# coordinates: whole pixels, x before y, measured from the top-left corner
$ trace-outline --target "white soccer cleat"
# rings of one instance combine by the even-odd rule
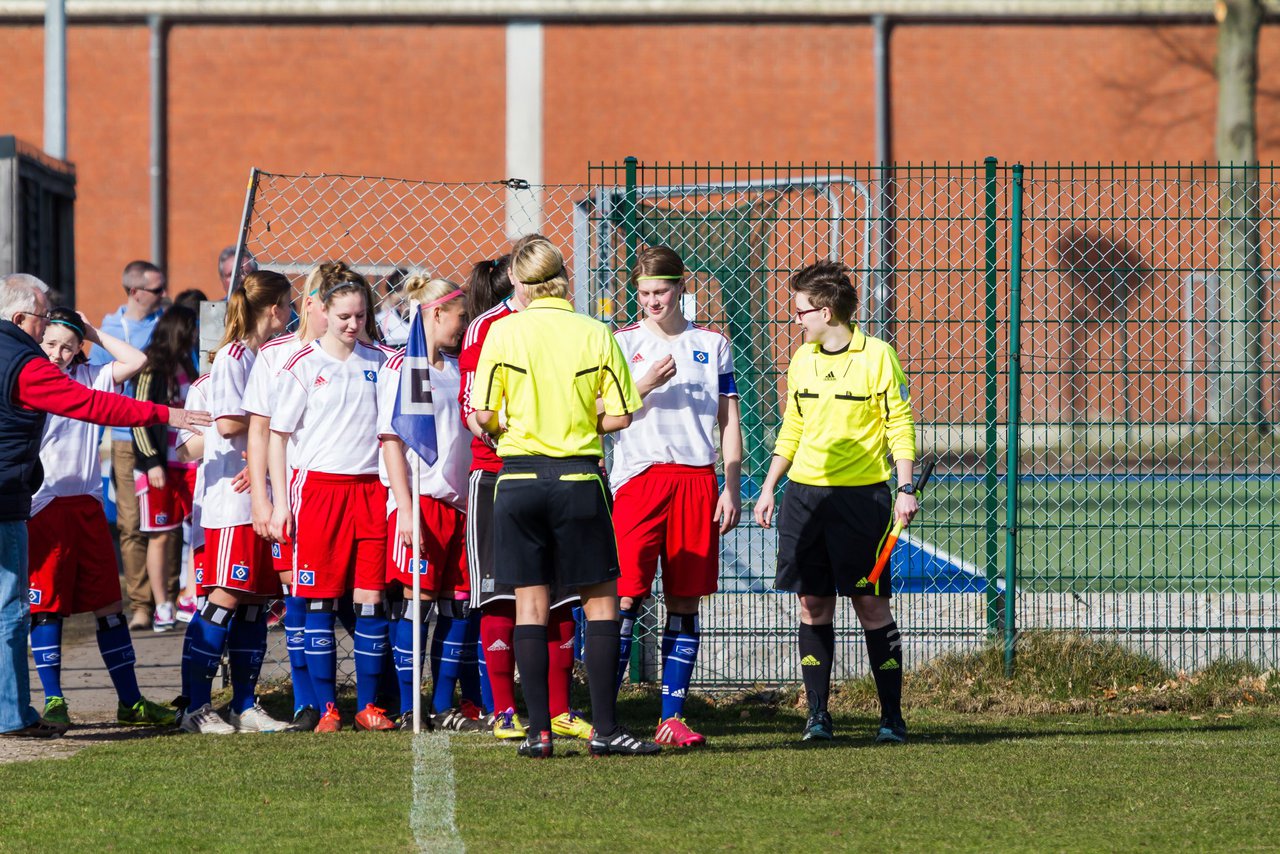
[[[233,712],[230,715],[231,726],[238,732],[283,732],[290,728],[292,724],[271,718],[256,700],[254,705],[241,714]]]
[[[221,719],[209,703],[199,708],[186,712],[183,716],[180,726],[181,730],[192,733],[211,734],[233,734],[236,730]]]

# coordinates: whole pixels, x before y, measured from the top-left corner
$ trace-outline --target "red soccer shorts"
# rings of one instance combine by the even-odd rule
[[[429,496],[420,496],[421,533],[420,556],[424,558],[420,573],[421,590],[437,598],[453,598],[455,593],[469,593],[470,585],[466,562],[466,517],[463,512],[446,503]],[[403,543],[398,531],[398,511],[393,509],[387,522],[387,582],[400,582],[409,591],[412,586],[411,548]]]
[[[297,499],[293,506],[296,526],[294,547],[296,568],[292,593],[303,598],[336,598],[353,589],[382,590],[386,585],[386,490],[375,475],[345,475],[298,471],[294,476]]]
[[[273,568],[277,573],[292,573],[294,569],[294,545],[292,540],[284,542],[271,542],[271,553]]]
[[[197,598],[207,595],[204,583],[204,579],[206,563],[205,558],[205,546],[201,545],[192,549],[192,566],[194,574],[195,589]]]
[[[641,598],[650,594],[660,560],[663,570],[663,588],[666,596],[699,597],[714,594],[718,588],[718,530],[713,520],[718,494],[714,470],[710,467],[696,467],[673,464],[655,464],[624,484],[615,495],[612,514],[617,542],[621,573],[618,583],[619,597]]]
[[[101,501],[90,495],[56,498],[28,522],[29,554],[29,605],[32,613],[56,613],[64,616],[93,611],[121,600],[118,566],[111,537]]]
[[[258,536],[249,523],[227,528],[205,528],[206,567],[204,571],[203,589],[219,587],[254,595],[276,598],[282,594],[278,576],[272,567],[270,543]]]
[[[139,530],[148,533],[169,531],[178,528],[191,513],[197,468],[193,467],[171,467],[166,469],[166,485],[161,489],[151,488],[146,473],[135,473],[135,491],[138,497],[140,518]]]

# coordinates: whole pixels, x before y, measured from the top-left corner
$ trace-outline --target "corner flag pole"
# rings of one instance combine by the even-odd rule
[[[410,451],[411,485],[412,507],[413,516],[411,569],[412,573],[412,600],[411,611],[413,623],[412,640],[413,718],[413,733],[418,734],[421,730],[421,669],[422,629],[420,592],[421,552],[420,475],[421,458],[417,453]]]

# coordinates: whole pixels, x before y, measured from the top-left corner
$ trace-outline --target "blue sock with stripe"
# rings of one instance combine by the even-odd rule
[[[415,686],[413,678],[413,623],[411,610],[406,610],[403,616],[392,624],[396,670],[399,683],[400,703],[401,714],[411,714],[415,694],[420,691],[420,686]],[[432,604],[424,601],[421,605],[421,617],[423,650],[425,654],[428,640],[429,620]],[[423,711],[430,714],[429,708]]]
[[[311,677],[307,669],[305,636],[306,616],[306,600],[295,596],[287,596],[285,600],[285,609],[284,622],[287,652],[289,656],[295,715],[302,709],[308,706],[318,708],[311,682]]]
[[[191,689],[191,677],[190,673],[191,657],[191,645],[195,634],[190,628],[190,623],[188,629],[184,631],[181,655],[180,678],[180,696],[189,698]],[[198,615],[193,615],[192,622],[198,619]]]
[[[388,645],[388,631],[389,625],[383,605],[379,603],[356,604],[355,633],[353,637],[357,686],[357,709],[362,710],[376,700],[385,655]]]
[[[336,654],[334,629],[336,620],[335,612],[329,609],[332,604],[330,600],[308,600],[305,622],[305,654],[317,707],[322,714],[326,712],[328,704],[336,704]]]
[[[700,631],[697,614],[677,614],[669,613],[662,643],[663,657],[662,719],[682,716],[686,698],[700,645]]]
[[[106,667],[120,702],[130,708],[143,698],[136,679],[136,656],[127,622],[122,613],[98,618],[96,638],[101,657]]]
[[[212,682],[215,678],[228,642],[229,628],[234,613],[231,609],[208,602],[205,607],[188,625],[187,633],[194,633],[190,648],[189,676],[190,684],[190,709],[195,710],[211,703]]]
[[[488,711],[484,697],[479,660],[479,625],[481,613],[476,608],[468,616],[465,622],[465,633],[463,641],[462,657],[459,677],[461,696],[482,710]]]
[[[433,686],[432,713],[440,713],[452,707],[454,693],[460,673],[467,627],[467,622],[450,614],[444,617],[438,613],[436,626],[431,645]],[[452,611],[452,603],[444,602],[441,609]]]
[[[634,607],[628,610],[619,610],[619,628],[620,638],[616,687],[619,691],[622,684],[625,680],[629,669],[631,648],[633,640],[634,625],[639,615],[639,607]]]
[[[228,631],[228,660],[233,693],[230,709],[237,714],[242,714],[254,705],[256,698],[256,687],[265,655],[267,636],[267,626],[265,616],[265,606],[257,604],[246,604],[238,607]]]
[[[62,641],[62,618],[55,614],[34,614],[31,618],[30,640],[33,658],[46,700],[50,697],[63,697],[60,680]]]

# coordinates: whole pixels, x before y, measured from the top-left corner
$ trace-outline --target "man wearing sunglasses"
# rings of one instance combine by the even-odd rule
[[[114,427],[111,432],[112,446],[112,465],[120,549],[128,597],[132,606],[131,629],[145,629],[151,627],[153,603],[145,566],[147,538],[139,529],[140,513],[134,486],[134,458],[131,429]],[[141,350],[149,344],[153,329],[168,303],[166,273],[148,261],[136,260],[126,265],[121,278],[127,301],[115,311],[106,316],[99,328]],[[95,347],[90,357],[91,364],[104,364],[112,358],[103,348]],[[125,394],[133,395],[133,381],[125,386]]]

